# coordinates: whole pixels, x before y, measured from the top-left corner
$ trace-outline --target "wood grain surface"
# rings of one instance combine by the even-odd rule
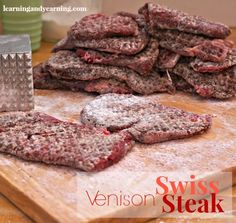
[[[3,189],[8,198],[13,199],[17,204],[19,208],[27,212],[33,218],[40,222],[49,222],[55,222],[42,208],[32,203],[35,198],[35,194],[30,194],[31,196],[27,198],[22,193],[11,187],[12,183],[15,184],[25,186],[24,181],[24,176],[32,184],[24,188],[25,193],[29,193],[27,190],[31,191],[38,190],[37,193],[46,194],[50,197],[58,198],[61,194],[57,194],[52,190],[48,195],[48,188],[42,188],[42,185],[38,181],[44,177],[44,175],[54,171],[58,172],[58,168],[50,168],[50,171],[46,166],[38,164],[30,164],[28,165],[17,159],[4,156],[5,163],[10,162],[12,168],[6,168],[1,174],[5,171],[7,171],[4,173],[11,174],[16,177],[18,176],[13,183],[8,174],[4,176],[5,182],[3,184],[1,176],[1,182],[0,190]],[[0,223],[11,222],[16,222],[23,223],[32,221],[9,201],[6,197],[0,195]],[[161,219],[156,219],[150,222],[162,223],[173,222],[191,223],[220,222],[236,222],[236,218],[226,220],[218,219],[177,219],[165,218]],[[194,107],[189,106],[190,101],[183,97],[186,103],[181,103],[180,107],[199,112],[204,112],[210,109],[216,109],[217,107],[208,106],[206,101],[202,103],[195,99],[193,101]],[[50,54],[51,44],[43,43],[41,49],[37,52],[33,54],[33,63],[36,64],[46,59]],[[232,157],[226,157],[222,151],[222,155],[219,157],[217,162],[225,167],[230,167],[233,163]],[[75,216],[70,216],[71,209],[68,209],[66,203],[56,202],[55,204],[59,209],[55,210],[59,216],[63,221],[63,216],[57,211],[61,208],[64,209],[64,213],[68,213],[67,217],[73,218]],[[226,107],[228,112],[235,127],[235,108],[226,103]],[[63,176],[64,182],[69,182],[73,177],[74,171],[68,171],[73,173],[68,173],[66,170],[66,180],[65,175]],[[60,181],[60,177],[65,174],[65,170],[59,168],[58,178],[55,178],[53,183]],[[38,98],[48,97],[48,94],[43,91],[39,91],[35,93]],[[233,214],[236,210],[235,204],[236,194],[236,186],[233,189]],[[167,94],[166,98],[160,98],[163,103],[169,104],[167,101],[171,98]],[[50,208],[45,200],[41,197],[41,202],[46,206],[43,208]],[[209,133],[204,137],[208,140],[216,135],[212,135]],[[207,157],[208,161],[215,164],[214,161],[215,157]],[[78,116],[67,116],[68,119],[74,120],[78,119]],[[236,32],[235,30],[230,38],[236,41]],[[178,107],[178,99],[169,103]],[[224,193],[229,196],[231,196],[230,190],[226,190]],[[52,93],[51,98],[55,99],[59,96]],[[59,103],[55,109],[61,109],[62,105]],[[37,173],[37,179],[30,179],[34,177],[35,170]],[[215,127],[219,127],[220,123],[216,121]],[[60,185],[60,189],[64,190],[66,186]],[[236,135],[232,135],[227,139],[231,140]],[[76,101],[74,92],[73,94],[73,102]],[[69,97],[70,93],[67,92],[65,98]],[[153,163],[152,158],[146,162]],[[42,108],[43,104],[40,104],[38,109]],[[221,139],[223,139],[225,132],[222,131],[223,134]],[[224,109],[223,105],[219,108]],[[235,154],[235,148],[232,148],[234,152]],[[221,159],[226,159],[226,162],[225,162]],[[72,184],[70,188],[74,188]],[[199,107],[196,109],[196,104]],[[214,134],[220,134],[218,133],[214,132]],[[224,166],[227,162],[229,164]],[[62,115],[58,114],[56,115],[60,116]],[[222,111],[224,113],[228,113],[223,111]],[[35,216],[35,211],[37,212]]]
[[[214,172],[219,172],[236,166],[236,134],[235,130],[236,122],[235,116],[236,104],[234,100],[224,102],[213,100],[202,100],[200,97],[179,93],[175,95],[161,94],[149,96],[152,98],[166,105],[182,108],[186,110],[198,113],[208,113],[214,115],[212,128],[205,134],[182,140],[175,140],[167,142],[150,145],[136,144],[130,153],[117,164],[98,173],[94,173],[90,174],[70,168],[51,166],[38,163],[27,162],[8,155],[0,155],[0,176],[1,192],[16,204],[21,209],[38,222],[61,222],[59,223],[95,222],[101,218],[101,223],[106,221],[102,218],[112,216],[122,217],[127,213],[136,216],[141,213],[146,219],[151,215],[145,216],[149,211],[155,209],[155,215],[150,216],[159,216],[160,210],[160,206],[152,207],[150,204],[140,208],[129,209],[125,207],[114,206],[116,207],[107,206],[102,208],[98,207],[91,207],[88,198],[86,199],[84,195],[86,190],[95,191],[99,188],[106,193],[110,193],[116,188],[123,188],[120,190],[130,194],[134,189],[142,193],[143,188],[149,191],[153,189],[152,181],[144,182],[148,175],[145,171],[150,171],[158,175],[166,171],[172,172],[176,178],[194,173],[198,176],[204,175],[205,180],[213,176]],[[35,90],[35,98],[36,110],[41,111],[54,116],[62,120],[67,120],[77,122],[80,117],[80,112],[86,103],[94,99],[94,95],[79,92],[61,91]],[[125,175],[124,170],[129,170],[132,174]],[[132,177],[136,173],[140,174],[139,178]],[[111,222],[109,218],[106,222]]]

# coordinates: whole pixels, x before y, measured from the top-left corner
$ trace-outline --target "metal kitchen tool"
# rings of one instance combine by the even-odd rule
[[[30,43],[30,39],[28,35],[5,35],[0,37],[0,111],[26,111],[30,110],[34,108],[33,87],[32,64],[31,48]]]

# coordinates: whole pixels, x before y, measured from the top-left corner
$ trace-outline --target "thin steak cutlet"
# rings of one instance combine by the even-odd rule
[[[190,63],[187,58],[182,58],[176,65],[173,70],[173,72],[183,78],[187,82],[194,87],[195,91],[200,95],[203,97],[211,98],[210,97],[222,99],[227,99],[236,96],[236,66],[231,67],[222,71],[221,71],[214,73],[202,73],[194,71],[191,66]]]
[[[160,48],[158,58],[156,62],[156,68],[159,69],[163,70],[167,69],[171,69],[171,68],[175,67],[175,66],[180,58],[180,55],[173,52],[169,50],[162,48]]]
[[[0,115],[0,151],[9,154],[14,155],[25,160],[41,162],[48,164],[64,165],[87,171],[97,171],[105,168],[117,162],[132,148],[133,144],[131,137],[128,133],[122,132],[114,134],[110,134],[107,130],[99,128],[90,127],[74,123],[64,122],[45,114],[37,112],[30,112],[26,113],[20,112],[10,113]]]
[[[51,56],[45,63],[45,69],[56,79],[76,81],[78,80],[89,81],[99,79],[101,78],[108,79],[112,78],[125,83],[133,91],[140,94],[150,94],[156,92],[166,92],[173,93],[175,90],[172,84],[167,75],[163,75],[153,70],[148,76],[143,76],[132,70],[124,67],[109,66],[98,64],[89,64],[84,62],[77,56],[75,52],[68,51],[60,51]]]
[[[180,109],[168,107],[160,104],[146,97],[141,97],[130,95],[106,94],[107,95],[100,96],[85,106],[81,113],[81,119],[82,123],[93,126],[105,127],[110,131],[115,131],[122,130],[130,133],[136,141],[149,144],[154,143],[176,139],[186,138],[204,132],[211,127],[211,115],[200,115],[189,112],[186,112]]]
[[[234,49],[230,49],[224,61],[222,62],[217,62],[203,61],[197,58],[195,60],[191,62],[191,67],[195,70],[193,71],[204,73],[213,73],[225,70],[231,67],[236,65],[236,48],[232,48]]]
[[[132,93],[132,90],[123,82],[121,82],[115,79],[106,79],[102,78],[94,80],[88,81],[82,81],[78,80],[74,81],[68,80],[63,80],[52,77],[50,73],[44,69],[44,65],[42,64],[37,64],[33,69],[34,84],[34,88],[38,89],[59,90],[70,90],[75,92],[79,91],[83,91],[97,93],[101,94],[110,93],[118,93],[123,94]]]
[[[210,21],[200,16],[190,15],[181,11],[172,9],[156,4],[150,3],[146,3],[143,7],[139,9],[139,13],[145,16],[146,20],[149,25],[149,30],[152,35],[153,30],[158,29],[164,29],[177,30],[190,33],[203,35],[215,38],[225,38],[230,35],[231,32],[228,26],[226,26],[223,24]]]
[[[94,39],[101,39],[110,37],[125,36],[134,36],[138,35],[138,31],[139,32],[137,23],[132,18],[125,16],[119,15],[115,15],[107,16],[103,14],[92,14],[82,18],[79,22],[77,22],[71,27],[70,31],[73,36],[77,39],[83,40]]]
[[[196,57],[204,61],[220,62],[224,61],[228,53],[233,46],[232,41],[219,39],[210,39],[205,37],[187,33],[174,30],[160,30],[162,29],[156,31],[155,36],[158,40],[159,45],[164,48],[183,56]]]
[[[82,48],[77,49],[76,54],[84,61],[91,64],[99,64],[116,66],[127,67],[134,70],[135,71],[142,75],[148,75],[152,69],[157,59],[159,53],[158,44],[157,40],[153,39],[151,39],[147,47],[139,53],[138,54],[129,56],[125,55],[112,54],[108,53],[102,52],[86,49],[80,49]]]
[[[86,17],[73,25],[69,31],[67,36],[56,44],[52,51],[55,52],[65,49],[72,49],[83,48],[112,53],[129,55],[133,55],[138,53],[144,49],[148,43],[149,37],[145,29],[144,25],[145,21],[143,16],[137,14],[137,17],[133,18],[127,16],[117,15],[112,16],[108,18],[103,19],[100,14],[94,14]],[[129,20],[125,27],[119,27],[117,21],[116,23],[117,27],[115,28],[111,22],[111,20],[117,20],[118,16],[120,21],[123,20],[122,23],[126,20]],[[128,23],[132,20],[137,24],[138,30],[130,23]],[[97,17],[99,18],[95,20],[100,20],[99,24],[96,24],[92,18]],[[119,35],[126,30],[125,34],[131,34],[132,31],[134,35]],[[116,31],[118,35],[114,35]],[[103,28],[100,30],[101,26]],[[83,31],[81,31],[83,27]]]

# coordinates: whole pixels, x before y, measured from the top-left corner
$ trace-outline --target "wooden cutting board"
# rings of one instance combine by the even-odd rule
[[[43,164],[27,162],[10,156],[1,154],[0,159],[0,191],[10,199],[21,209],[38,222],[59,222],[63,223],[90,222],[107,217],[126,212],[128,210],[117,208],[109,208],[91,209],[81,198],[81,188],[89,188],[95,190],[97,185],[107,183],[108,187],[118,187],[123,184],[127,188],[131,187],[142,188],[142,175],[138,180],[133,178],[120,180],[124,176],[123,171],[128,170],[136,172],[151,171],[163,172],[168,171],[175,171],[177,175],[187,171],[197,172],[203,174],[208,173],[207,177],[211,177],[211,171],[218,174],[220,171],[232,169],[235,173],[236,161],[236,100],[223,101],[211,100],[205,100],[196,96],[192,96],[185,94],[179,93],[175,95],[159,94],[151,96],[163,104],[198,113],[208,113],[214,115],[212,128],[205,134],[182,140],[178,140],[150,145],[146,145],[136,144],[132,151],[123,159],[117,164],[99,173],[90,174],[69,168],[64,167],[48,166]],[[36,110],[41,111],[54,116],[60,119],[78,122],[81,110],[86,103],[92,100],[95,96],[84,93],[76,93],[64,91],[58,91],[36,90],[35,95]],[[121,173],[117,176],[111,176],[112,173]]]

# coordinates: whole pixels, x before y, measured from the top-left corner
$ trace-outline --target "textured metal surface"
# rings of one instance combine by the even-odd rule
[[[31,52],[30,39],[28,35],[3,35],[1,36],[0,37],[0,52],[1,54],[18,53],[27,53]]]
[[[31,51],[30,44],[30,39],[26,34],[21,36],[0,36],[0,100],[0,111],[25,111],[33,109],[34,105],[33,92],[32,61]]]

